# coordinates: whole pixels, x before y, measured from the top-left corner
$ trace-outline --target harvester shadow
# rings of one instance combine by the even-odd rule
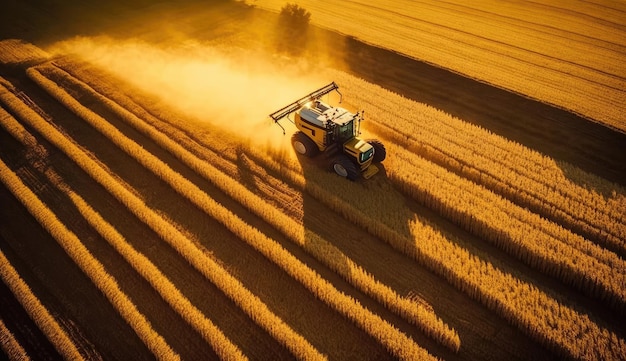
[[[253,161],[254,157],[240,150],[237,163],[239,179],[246,188],[276,206],[296,220],[296,224],[302,224],[302,239],[292,239],[283,232],[277,229],[264,231],[286,250],[322,278],[332,284],[334,288],[345,294],[358,300],[369,308],[377,304],[352,286],[345,276],[350,274],[352,266],[341,251],[333,243],[338,239],[344,240],[352,235],[341,232],[337,225],[341,217],[326,206],[317,201],[306,191],[301,191],[298,186],[283,187],[278,185],[276,189],[269,185],[288,181],[282,170],[261,168]],[[332,359],[337,360],[351,359],[374,360],[384,360],[390,358],[386,349],[378,342],[363,342],[370,337],[367,332],[360,328],[348,319],[338,323],[335,317],[344,315],[326,300],[325,312],[319,312],[314,315],[315,321],[310,320],[302,324],[299,319],[305,320],[305,316],[291,315],[286,319],[293,321],[292,326],[308,338],[311,343],[317,346]],[[319,168],[320,159],[305,159],[303,163],[304,174],[325,172],[325,169]],[[279,160],[284,157],[291,159],[291,149],[287,149],[271,156]],[[297,230],[295,238],[301,236]],[[332,324],[332,329],[327,328]]]
[[[348,197],[353,186],[359,189],[368,188],[375,179],[350,181],[335,174],[332,169],[330,157],[322,154],[312,158],[298,154],[297,159],[300,165],[305,183],[302,195],[302,223],[305,230],[304,248],[311,253],[321,253],[324,260],[322,262],[330,272],[319,272],[326,280],[332,283],[335,288],[354,299],[369,310],[396,325],[405,322],[370,295],[349,280],[353,277],[359,277],[355,265],[369,271],[369,261],[392,250],[384,244],[371,242],[372,237],[350,217],[348,210],[359,206]],[[358,335],[343,333],[338,339],[339,344],[351,343],[361,345],[367,345],[370,349],[365,359],[374,360],[388,360],[391,356],[381,343],[365,332]],[[442,356],[448,356],[443,348],[432,342],[431,346]],[[384,167],[380,166],[380,171],[374,177],[386,178]],[[355,354],[345,353],[344,359],[354,358]],[[344,212],[339,211],[340,205],[344,205]],[[420,343],[428,342],[424,336]],[[379,251],[380,247],[386,250]]]

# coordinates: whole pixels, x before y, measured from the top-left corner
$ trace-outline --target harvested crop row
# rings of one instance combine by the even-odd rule
[[[238,237],[246,242],[297,280],[324,302],[354,322],[380,342],[393,354],[402,359],[433,359],[432,355],[386,321],[365,308],[352,298],[337,290],[334,286],[287,251],[278,243],[243,221],[229,210],[218,203],[197,187],[153,155],[131,140],[105,120],[83,106],[52,81],[48,79],[35,69],[29,69],[29,74],[35,81],[69,109],[89,123],[124,151],[171,186],[175,190],[195,204],[209,215],[217,220]]]
[[[626,282],[626,265],[618,256],[597,246],[581,237],[572,234],[532,213],[509,202],[473,183],[457,176],[436,165],[395,146],[391,146],[391,151],[397,156],[390,160],[390,177],[408,194],[419,202],[435,210],[472,233],[495,244],[500,248],[540,271],[560,279],[566,284],[571,285],[594,297],[603,300],[612,307],[623,312],[626,304],[626,290],[622,287]]]
[[[317,234],[305,228],[300,224],[233,179],[181,146],[178,139],[172,139],[130,112],[104,96],[98,93],[94,89],[65,73],[56,71],[56,75],[80,87],[81,92],[88,93],[95,97],[127,123],[147,136],[224,192],[278,230],[309,253],[332,269],[358,289],[372,297],[389,309],[416,325],[425,333],[444,345],[456,351],[460,348],[460,340],[458,334],[442,322],[433,311],[422,305],[400,296],[393,290],[377,281],[369,274],[340,250]]]
[[[150,260],[132,247],[114,227],[105,220],[88,204],[66,184],[54,170],[50,169],[45,173],[49,180],[62,192],[66,194],[90,225],[145,279],[149,282],[152,286],[171,307],[209,343],[220,357],[225,360],[238,360],[247,359],[237,347],[208,319],[173,285]],[[13,136],[27,147],[36,147],[40,146],[32,135],[17,122],[5,122]]]
[[[591,238],[614,249],[619,249],[626,254],[626,192],[619,187],[593,175],[585,173],[570,165],[557,165],[553,160],[520,145],[489,133],[482,129],[442,114],[436,110],[407,100],[375,86],[336,73],[337,77],[346,82],[345,91],[356,104],[362,103],[374,121],[371,127],[387,135],[393,135],[393,140],[406,147],[418,151],[434,161],[478,183],[484,184],[495,191],[508,197],[514,202],[537,210],[540,214],[554,219],[568,228],[581,230]],[[576,183],[588,185],[612,195],[607,198]],[[376,103],[367,102],[372,93],[387,93]],[[563,166],[568,168],[568,178],[563,171]],[[415,117],[419,117],[419,122],[414,121]]]
[[[3,281],[9,288],[19,302],[42,332],[45,334],[60,355],[69,360],[82,360],[84,359],[71,339],[27,285],[10,263],[2,251],[0,249],[0,275]],[[26,355],[25,351],[13,337],[0,320],[1,325],[6,331],[0,329],[0,342],[8,357]],[[9,181],[18,190],[21,182],[13,172],[0,160],[0,176],[4,184],[9,188]],[[4,114],[5,112],[0,108]]]
[[[179,358],[162,337],[153,330],[148,320],[137,309],[130,299],[120,289],[116,281],[108,273],[104,267],[86,248],[77,237],[58,220],[55,215],[29,188],[24,185],[17,175],[0,160],[0,176],[4,184],[50,234],[57,240],[59,244],[81,269],[103,293],[120,314],[124,318],[158,359],[175,360]],[[66,347],[69,351],[68,359],[82,359],[71,342],[55,339],[55,335],[50,335],[52,343],[58,347],[58,351],[64,355]],[[0,97],[5,101],[6,91],[5,87],[0,87]],[[17,297],[22,290],[13,291]]]
[[[321,202],[342,215],[347,219],[388,243],[393,247],[444,278],[451,284],[509,321],[533,338],[556,352],[571,358],[586,359],[615,359],[626,352],[626,342],[607,329],[590,320],[588,316],[560,303],[534,286],[521,280],[472,254],[459,246],[452,236],[423,223],[414,215],[401,213],[410,211],[388,204],[388,194],[376,194],[347,182],[337,182],[336,176],[321,170],[307,169],[307,180],[298,170],[299,166],[294,160],[290,165],[286,159],[276,160],[250,149],[249,155],[266,167],[283,175],[290,183],[307,192]],[[412,219],[409,225],[410,235],[398,231],[406,227],[396,222],[403,219]],[[341,197],[349,197],[348,201]]]
[[[303,338],[286,325],[283,321],[270,311],[262,301],[248,290],[236,279],[229,274],[224,268],[198,248],[172,225],[148,207],[128,189],[126,188],[75,144],[4,88],[0,88],[2,98],[20,118],[36,130],[50,142],[62,151],[97,182],[106,189],[135,215],[157,233],[209,280],[220,289],[257,323],[275,338],[281,342],[297,356],[303,359],[322,359],[325,358]]]

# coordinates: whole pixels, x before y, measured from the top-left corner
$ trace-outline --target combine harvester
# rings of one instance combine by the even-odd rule
[[[354,114],[341,107],[333,107],[321,101],[321,97],[333,91],[337,91],[340,96],[339,104],[343,96],[338,90],[338,85],[333,82],[270,114],[271,118],[285,131],[279,121],[286,117],[299,129],[293,135],[291,141],[296,153],[310,157],[323,153],[331,160],[330,166],[338,175],[354,181],[361,176],[368,180],[380,170],[372,163],[381,163],[386,157],[386,151],[384,146],[379,140],[363,140],[359,138],[360,132],[360,123],[363,118],[363,111]],[[294,120],[290,119],[289,115],[295,112]]]

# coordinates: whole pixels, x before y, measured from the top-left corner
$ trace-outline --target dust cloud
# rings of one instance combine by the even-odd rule
[[[289,132],[295,128],[286,119],[281,122],[287,129],[287,136],[283,136],[282,129],[271,120],[269,114],[299,98],[330,82],[330,80],[311,73],[310,66],[300,61],[271,55],[248,52],[244,49],[233,49],[227,51],[193,41],[188,41],[171,46],[156,45],[137,40],[116,40],[99,36],[98,38],[77,38],[56,44],[51,51],[56,54],[71,54],[104,69],[185,116],[213,124],[224,130],[264,145],[276,145],[281,147],[289,141]]]

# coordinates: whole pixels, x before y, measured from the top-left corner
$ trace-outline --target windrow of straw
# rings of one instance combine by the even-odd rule
[[[238,237],[246,242],[297,280],[320,299],[355,323],[385,346],[391,353],[402,359],[433,359],[432,355],[390,324],[364,307],[355,300],[336,289],[333,285],[286,250],[282,246],[242,220],[228,209],[218,203],[195,185],[173,170],[159,159],[128,138],[104,119],[85,107],[50,80],[45,77],[36,69],[29,69],[29,76],[69,109],[82,118],[136,160],[209,215],[217,220]]]
[[[148,258],[134,249],[113,226],[105,220],[95,211],[78,195],[69,189],[65,189],[68,195],[84,217],[127,261],[138,273],[144,277],[170,306],[210,344],[221,360],[243,360],[247,359],[238,347],[231,342],[215,324],[205,317],[203,313],[188,300],[162,273]]]
[[[425,333],[450,349],[457,351],[460,347],[460,340],[458,334],[439,319],[433,311],[420,304],[399,295],[389,287],[381,283],[336,247],[316,233],[308,229],[233,179],[180,145],[179,139],[174,139],[158,130],[135,115],[108,98],[100,94],[86,84],[59,70],[49,69],[57,76],[61,77],[65,84],[72,83],[80,89],[81,93],[88,93],[130,125],[152,139],[156,143],[238,202],[278,230],[313,256],[340,275],[358,289],[369,295],[391,310],[417,326]]]
[[[17,340],[11,331],[7,328],[1,318],[0,321],[0,348],[10,360],[17,360],[28,361],[31,359],[25,350]]]

